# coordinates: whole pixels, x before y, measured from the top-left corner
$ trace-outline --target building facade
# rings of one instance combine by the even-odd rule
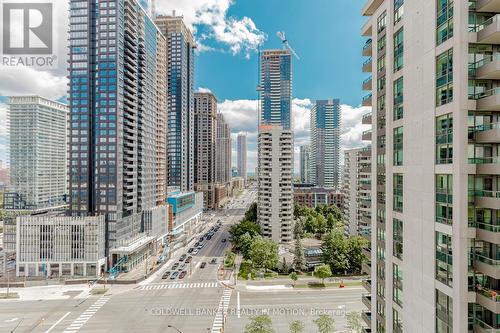
[[[344,153],[344,167],[342,192],[344,196],[343,216],[346,229],[346,234],[353,236],[361,235],[371,241],[370,234],[371,236],[371,147],[360,148],[347,150]]]
[[[192,33],[185,24],[182,16],[176,16],[174,11],[173,16],[159,16],[155,18],[155,22],[167,40],[167,48],[166,53],[167,57],[168,89],[168,119],[167,123],[168,127],[167,142],[168,164],[167,168],[168,178],[168,186],[177,186],[183,191],[190,191],[194,189],[194,174],[195,170],[194,159],[194,76],[194,52],[196,45]]]
[[[237,167],[238,177],[239,177],[243,178],[246,182],[247,176],[247,135],[244,133],[239,133],[237,139]]]
[[[10,188],[4,197],[4,208],[10,210],[29,210],[34,211],[52,209],[64,209],[68,192],[67,185],[67,173],[68,113],[67,105],[36,96],[20,96],[8,98],[8,114],[10,153]]]
[[[16,277],[58,277],[62,276],[69,277],[97,277],[104,273],[106,268],[105,245],[105,215],[98,216],[76,217],[54,216],[47,214],[43,216],[23,216],[17,217],[16,250]]]
[[[371,117],[372,131],[363,134],[372,140],[372,227],[371,289],[370,310],[365,317],[373,332],[492,332],[500,330],[498,294],[500,290],[498,224],[499,200],[498,137],[498,85],[499,1],[455,1],[408,0],[404,1],[367,1],[362,12],[368,19],[361,32],[369,39],[362,53],[368,57],[362,69],[371,75],[362,85],[372,92],[363,99],[364,106],[374,106]]]
[[[222,184],[226,184],[230,182],[232,177],[232,146],[231,131],[229,125],[225,121],[224,117],[221,113],[217,114],[216,129],[216,145],[215,170],[216,168],[215,176],[216,182]]]
[[[194,182],[196,191],[204,192],[205,208],[215,208],[214,184],[215,186],[216,142],[217,120],[217,98],[211,93],[195,93],[194,104],[195,113],[194,118],[195,152],[194,153]]]
[[[344,193],[332,188],[326,188],[316,187],[311,184],[294,184],[293,192],[294,200],[294,204],[304,206],[311,208],[314,208],[318,206],[333,205],[337,206],[340,209],[342,209],[344,205]]]
[[[258,221],[261,226],[264,236],[281,243],[288,243],[292,241],[293,219],[293,191],[292,187],[293,175],[293,139],[291,109],[292,93],[292,64],[290,50],[266,50],[261,53],[260,62],[260,80],[259,87],[260,109],[258,135],[257,211]]]
[[[167,40],[148,15],[136,0],[110,1],[98,4],[90,0],[77,2],[70,10],[69,72],[70,135],[69,154],[69,215],[79,217],[104,215],[106,223],[106,255],[111,266],[125,257],[134,258],[145,258],[150,239],[156,239],[145,226],[149,217],[159,218],[166,215],[166,177],[165,172],[167,144]],[[166,229],[166,221],[153,221],[162,224]],[[141,261],[135,259],[130,268]],[[164,210],[157,215],[157,209]]]
[[[261,227],[263,236],[267,237],[279,243],[290,243],[293,239],[293,191],[292,186],[293,164],[293,139],[291,130],[284,130],[280,125],[261,125],[259,129],[258,149],[258,161],[259,171],[257,185],[258,187],[257,208],[258,221]]]
[[[341,114],[339,100],[317,100],[311,111],[311,164],[312,182],[318,186],[323,187],[327,187],[338,188],[340,179],[340,126]]]
[[[311,149],[310,145],[302,145],[304,146],[300,146],[300,179],[301,183],[305,184],[309,184],[312,183],[311,170]]]

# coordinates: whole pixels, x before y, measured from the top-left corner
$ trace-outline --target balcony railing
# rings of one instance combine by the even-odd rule
[[[363,50],[366,50],[372,47],[372,39],[370,39],[372,38],[368,39],[363,47]]]
[[[477,228],[483,230],[493,232],[500,232],[500,225],[493,225],[488,223],[478,222],[474,222],[472,220],[470,224],[469,222],[469,226]]]
[[[496,54],[494,55],[484,55],[486,56],[482,59],[473,63],[469,63],[469,68],[472,69],[477,69],[486,65],[487,64],[491,63],[491,62],[500,60],[500,54]]]
[[[484,190],[474,190],[473,193],[475,197],[484,198],[482,197],[491,198],[500,198],[500,191]]]
[[[473,133],[477,132],[481,132],[490,130],[495,129],[499,129],[500,127],[500,123],[492,123],[488,124],[478,125],[473,127],[469,127],[469,132],[473,132]]]
[[[500,302],[500,292],[495,290],[489,289],[485,287],[476,287],[476,292],[481,295],[496,302]]]
[[[493,96],[500,94],[500,88],[495,88],[481,92],[469,95],[469,99],[478,100],[488,97]]]
[[[492,16],[492,17],[480,24],[477,24],[473,26],[470,26],[469,29],[470,32],[478,32],[484,29],[490,25],[494,23],[498,20],[498,15],[497,15]]]
[[[475,260],[477,260],[492,266],[498,266],[500,265],[500,261],[499,259],[495,259],[489,258],[489,257],[482,254],[476,253],[474,256]]]
[[[500,329],[496,328],[494,328],[478,318],[474,318],[474,324],[479,326],[489,333],[500,333]]]
[[[500,157],[498,156],[494,156],[496,157],[481,157],[469,158],[468,161],[469,164],[500,164]]]
[[[362,102],[364,102],[368,101],[372,99],[372,94],[367,94],[369,95],[364,96],[362,100]]]

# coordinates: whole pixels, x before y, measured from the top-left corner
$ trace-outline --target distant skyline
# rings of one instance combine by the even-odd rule
[[[157,0],[157,13],[170,14],[175,8],[177,15],[183,15],[188,25],[193,28],[198,45],[195,67],[195,81],[197,89],[209,89],[218,97],[220,110],[224,115],[232,130],[233,143],[239,132],[246,132],[248,140],[248,171],[252,173],[256,164],[257,96],[256,89],[258,73],[258,46],[262,49],[281,49],[281,41],[276,35],[276,31],[285,31],[288,39],[301,58],[293,60],[293,126],[295,134],[295,171],[298,172],[299,146],[309,141],[309,126],[310,110],[316,99],[340,99],[342,106],[342,148],[362,147],[361,132],[368,127],[361,125],[361,116],[371,109],[360,107],[363,94],[360,83],[366,76],[361,71],[362,60],[361,51],[366,39],[360,37],[359,31],[364,19],[360,14],[364,0],[343,1],[317,0],[313,4],[300,0],[288,0],[286,7],[280,0],[219,0],[215,2],[210,0]],[[2,77],[0,81],[0,117],[7,120],[6,96],[13,95],[37,94],[47,98],[64,101],[66,97],[67,84],[66,73],[66,19],[56,21],[59,67],[50,71],[0,66]],[[7,124],[3,121],[0,125],[0,160],[7,161]],[[67,1],[56,1],[54,7],[58,15],[67,15]],[[233,144],[233,166],[236,166],[236,145]]]

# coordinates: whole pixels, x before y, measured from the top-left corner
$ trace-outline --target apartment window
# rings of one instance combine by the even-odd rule
[[[394,83],[393,91],[394,97],[394,107],[393,105],[394,113],[394,120],[398,120],[403,118],[403,107],[404,95],[403,97],[404,84],[403,77],[399,77]]]
[[[402,306],[402,301],[403,281],[403,274],[402,270],[399,265],[393,263],[393,301],[397,303],[398,305]]]
[[[396,333],[402,333],[403,331],[403,326],[402,317],[400,313],[395,309],[393,307],[393,332]]]
[[[403,127],[399,127],[394,129],[393,138],[393,163],[395,166],[399,166],[403,165]]]
[[[404,0],[394,0],[394,24],[398,23],[402,18],[404,13]]]
[[[377,111],[385,111],[385,95],[381,95],[383,96],[379,96],[377,100]]]
[[[381,37],[380,37],[377,42],[377,49],[378,51],[382,51],[386,46],[386,35],[385,35]]]
[[[437,152],[436,163],[439,164],[451,164],[453,161],[453,118],[451,113],[436,118],[436,154]]]
[[[437,57],[436,64],[436,105],[439,106],[449,103],[453,100],[453,49],[450,49]]]
[[[436,299],[435,303],[436,313],[436,333],[453,333],[453,303],[452,298],[448,296],[442,292],[436,289]]]
[[[393,210],[397,212],[403,212],[403,175],[401,174],[394,174],[393,181]]]
[[[381,303],[382,302],[377,301],[377,314],[381,315],[380,316],[380,317],[385,318],[385,304]],[[378,330],[377,331],[378,333]]]
[[[451,225],[453,221],[453,175],[441,174],[443,175],[436,175],[436,222]]]
[[[385,327],[385,321],[380,321],[382,320],[377,319],[376,324],[376,332],[383,333],[385,333],[386,332]]]
[[[403,47],[404,41],[404,35],[403,28],[400,28],[394,35],[394,72],[396,72],[400,70],[403,66],[403,57],[404,45]]]
[[[384,76],[382,77],[377,79],[377,90],[380,91],[384,90],[386,86],[386,77]]]
[[[453,0],[438,0],[437,3],[437,46],[453,36]]]
[[[380,33],[386,28],[387,21],[386,12],[383,12],[377,19],[377,32]]]
[[[393,255],[401,260],[403,260],[403,221],[394,218],[393,221]]]
[[[386,59],[385,54],[377,59],[377,73],[381,72],[385,70],[386,63]]]
[[[452,287],[453,276],[452,251],[452,236],[440,232],[436,232],[436,280],[437,280],[451,287]]]

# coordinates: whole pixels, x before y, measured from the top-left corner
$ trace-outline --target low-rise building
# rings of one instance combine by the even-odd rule
[[[294,203],[298,205],[306,206],[310,208],[314,208],[320,205],[334,205],[340,208],[342,208],[344,204],[344,194],[333,188],[316,187],[311,184],[294,184]]]
[[[75,277],[95,277],[103,274],[106,270],[105,241],[105,216],[80,217],[58,216],[47,214],[43,216],[19,216],[16,220],[16,277],[58,277],[62,276]]]
[[[167,200],[172,209],[169,224],[169,234],[170,244],[173,245],[186,242],[190,236],[194,234],[202,227],[201,222],[203,213],[204,205],[203,193],[191,191],[189,192],[181,192],[179,189],[174,191],[169,191],[168,199]]]

